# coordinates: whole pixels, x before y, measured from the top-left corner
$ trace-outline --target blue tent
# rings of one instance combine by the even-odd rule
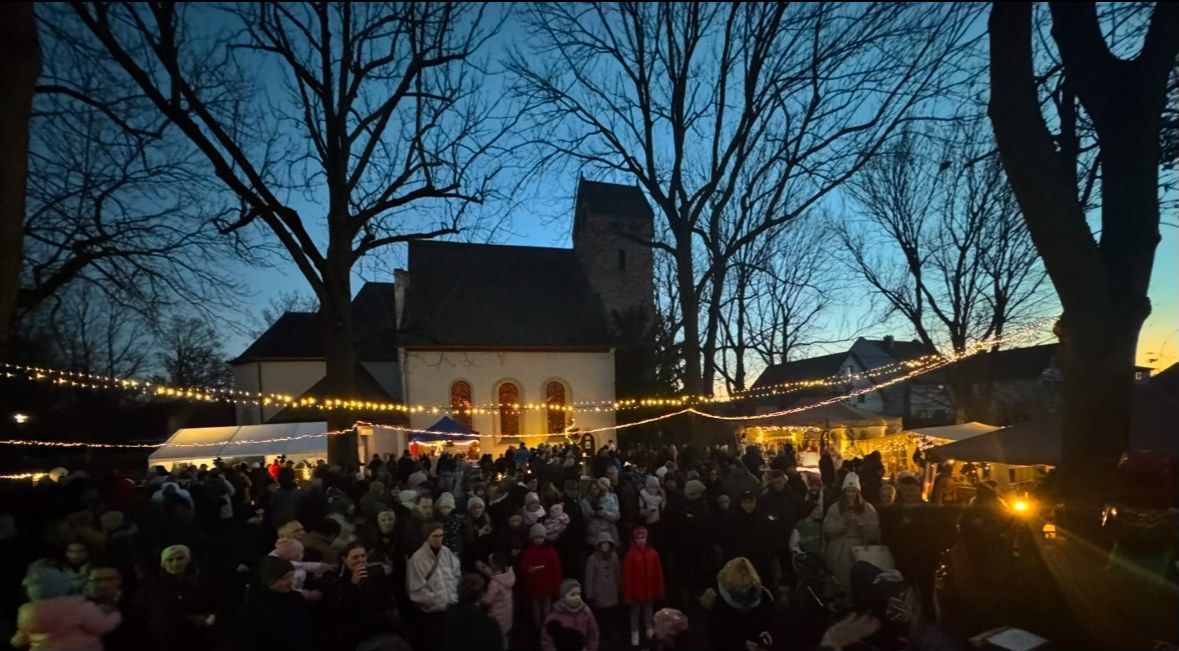
[[[477,440],[477,432],[454,420],[448,416],[444,416],[427,430],[432,433],[415,432],[411,433],[409,439],[413,441],[424,442],[441,442],[452,441],[456,443],[462,443]]]

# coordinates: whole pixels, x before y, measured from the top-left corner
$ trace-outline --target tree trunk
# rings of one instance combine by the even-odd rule
[[[324,282],[327,296],[322,299],[320,318],[324,339],[326,390],[328,396],[338,398],[357,397],[355,393],[355,377],[357,362],[351,301],[350,266],[336,257],[329,257]],[[358,444],[356,431],[328,436],[328,463],[344,468],[358,468]],[[355,413],[344,409],[330,409],[326,411],[328,431],[337,431],[349,428],[356,422]]]
[[[1094,120],[1102,163],[1101,235],[1096,242],[1079,199],[1074,162],[1059,154],[1038,104],[1033,73],[1031,7],[1026,3],[994,3],[989,23],[992,89],[989,110],[1000,155],[1033,240],[1061,300],[1063,315],[1057,326],[1063,384],[1061,474],[1068,511],[1066,523],[1090,534],[1097,525],[1095,511],[1110,494],[1116,464],[1129,439],[1134,357],[1140,328],[1151,309],[1147,293],[1159,231],[1158,183],[1159,133],[1166,85],[1179,45],[1178,10],[1165,2],[1157,5],[1141,56],[1131,60],[1116,60],[1104,47],[1093,5],[1053,3],[1053,37],[1061,51],[1066,74],[1075,84],[1078,97]]]
[[[715,384],[717,367],[716,354],[720,319],[722,318],[721,309],[726,271],[722,266],[717,270],[712,279],[704,342],[702,353],[703,368],[701,386],[705,393],[712,395]]]
[[[677,236],[676,244],[677,280],[684,332],[682,351],[684,362],[684,392],[688,395],[699,395],[707,391],[702,385],[699,322],[699,300],[695,293],[694,270],[691,242],[692,233],[688,233]]]
[[[0,11],[0,103],[0,358],[7,357],[15,307],[19,289],[24,226],[30,125],[35,84],[41,70],[41,53],[37,37],[34,8],[31,3],[6,3]]]

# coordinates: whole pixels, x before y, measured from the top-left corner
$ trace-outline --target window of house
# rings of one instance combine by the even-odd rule
[[[547,433],[563,433],[567,424],[567,414],[565,407],[567,398],[565,385],[555,380],[547,383],[545,387],[546,402],[548,406],[547,415]]]
[[[520,435],[519,389],[517,385],[511,382],[504,382],[498,387],[497,397],[499,416],[499,436],[505,436]]]
[[[621,274],[626,272],[626,254],[625,250],[620,249],[617,252],[618,270]]]
[[[450,404],[451,416],[455,421],[460,423],[469,428],[472,428],[472,417],[471,410],[473,406],[472,399],[472,389],[470,384],[463,380],[453,382],[450,388]]]

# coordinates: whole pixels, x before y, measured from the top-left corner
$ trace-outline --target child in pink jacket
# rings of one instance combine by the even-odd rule
[[[13,647],[39,650],[102,651],[102,636],[114,630],[122,621],[118,611],[107,611],[80,595],[70,595],[69,579],[55,568],[43,568],[37,575],[26,579],[25,585],[32,601],[20,607],[17,618],[17,631],[9,642]]]
[[[514,612],[513,597],[513,588],[516,582],[516,577],[510,559],[499,553],[491,555],[488,564],[481,561],[476,562],[476,569],[487,578],[487,584],[482,601],[487,608],[489,615],[496,621],[505,640],[505,648],[508,647],[507,640],[513,625]]]

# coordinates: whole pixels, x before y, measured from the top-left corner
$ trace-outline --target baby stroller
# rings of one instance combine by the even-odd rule
[[[847,592],[837,581],[833,574],[827,568],[822,557],[810,553],[793,556],[792,563],[797,579],[790,598],[791,608],[800,619],[813,622],[824,627],[834,623],[844,616],[851,608],[850,598]]]

